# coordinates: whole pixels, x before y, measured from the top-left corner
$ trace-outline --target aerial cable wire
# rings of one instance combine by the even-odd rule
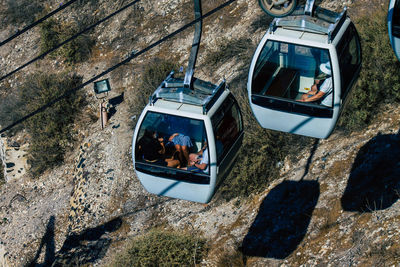
[[[60,6],[59,7],[43,17],[29,25],[21,30],[18,30],[15,34],[0,42],[0,46],[2,46],[22,34],[34,27],[48,18],[61,11],[70,5],[77,1],[78,0],[72,0]]]
[[[21,118],[4,128],[0,130],[0,134],[11,129],[22,122],[39,113],[44,111],[56,103],[86,86],[119,67],[129,62],[133,59],[145,53],[164,42],[185,30],[199,21],[205,18],[210,16],[234,2],[237,0],[230,0],[222,4],[207,13],[201,17],[194,20],[178,29],[170,34],[155,42],[143,49],[135,53],[133,53],[124,60],[104,71],[94,77],[90,79],[78,86],[66,92],[62,95],[54,99],[41,107]]]
[[[35,62],[43,58],[47,55],[56,50],[65,44],[75,39],[86,32],[87,32],[100,24],[121,12],[129,7],[130,7],[138,2],[142,1],[140,0],[135,0],[126,5],[109,15],[102,19],[98,21],[94,24],[83,30],[79,32],[67,39],[50,49],[36,57],[25,63],[24,64],[5,75],[0,78],[0,82],[1,81],[17,72],[22,69]]]

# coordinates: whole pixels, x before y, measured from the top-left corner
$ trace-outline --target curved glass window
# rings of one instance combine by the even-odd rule
[[[256,64],[253,75],[252,84],[252,103],[270,108],[275,109],[321,117],[332,117],[332,112],[333,96],[334,90],[332,72],[330,68],[331,64],[328,50],[300,45],[268,40],[261,52]],[[311,98],[312,94],[322,92],[319,98],[315,97]],[[312,101],[302,102],[305,97],[312,99]]]
[[[209,170],[208,166],[203,170],[189,167],[190,158],[195,157],[202,163],[209,159],[209,153],[207,147],[207,141],[205,127],[203,121],[179,116],[148,111],[140,127],[136,141],[135,148],[135,168],[140,171],[148,174],[165,178],[196,183],[205,184],[209,184]]]
[[[217,163],[220,164],[222,160],[232,148],[239,137],[243,130],[241,114],[238,105],[232,95],[229,95],[225,101],[211,119],[215,138],[216,149],[217,155]]]
[[[397,37],[400,37],[400,0],[396,0],[393,11],[392,26],[392,34]]]

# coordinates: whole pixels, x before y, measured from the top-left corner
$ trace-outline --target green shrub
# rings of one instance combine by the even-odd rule
[[[133,239],[125,251],[114,259],[113,266],[166,266],[194,266],[201,262],[207,251],[204,239],[196,237],[191,234],[178,233],[174,232],[155,229],[144,235]]]
[[[339,122],[339,126],[343,129],[348,130],[357,130],[362,128],[369,124],[376,114],[378,113],[382,103],[392,103],[400,101],[400,65],[394,54],[389,41],[386,18],[387,10],[381,7],[377,7],[374,11],[373,15],[368,14],[355,21],[356,26],[361,38],[362,48],[362,68],[358,82]]]
[[[30,172],[34,175],[39,175],[44,171],[55,166],[63,161],[64,154],[67,148],[73,140],[71,135],[73,122],[80,109],[85,103],[81,92],[69,95],[62,100],[56,103],[44,111],[40,112],[24,122],[24,126],[31,137],[31,141],[28,153],[28,159],[31,166]],[[81,77],[74,75],[61,74],[57,75],[53,74],[48,75],[44,74],[36,74],[28,77],[21,89],[21,103],[25,104],[21,111],[24,115],[28,113],[36,110],[55,98],[80,85],[82,81]]]
[[[77,27],[70,24],[60,24],[54,19],[49,19],[41,24],[40,32],[41,36],[41,53],[45,52],[71,37],[80,31]],[[52,52],[52,57],[60,56],[65,63],[69,64],[73,64],[83,62],[89,58],[91,53],[91,50],[95,42],[86,34],[82,34],[73,40],[65,44],[53,53]]]
[[[40,1],[22,0],[17,1],[13,0],[7,0],[6,3],[6,12],[5,12],[3,21],[5,22],[5,18],[8,24],[18,25],[19,26],[24,24],[28,24],[32,23],[41,12],[43,12],[43,7],[40,3]]]
[[[130,99],[131,105],[130,113],[133,115],[139,115],[148,102],[150,97],[156,89],[172,70],[176,71],[177,65],[169,61],[164,60],[160,59],[155,59],[145,66],[141,77],[136,88],[134,88],[136,93],[132,94],[132,98]],[[177,75],[174,76],[177,77]]]
[[[237,62],[241,63],[246,62],[245,60],[250,58],[249,56],[254,52],[252,49],[253,45],[251,39],[242,37],[238,39],[233,39],[223,38],[218,41],[216,45],[217,49],[210,52],[206,55],[204,61],[207,65],[211,74],[215,68],[220,66],[231,60],[234,58]]]
[[[14,90],[10,89],[12,88],[8,88],[5,90],[9,93],[8,94],[0,98],[0,124],[1,128],[7,127],[8,126],[14,122],[21,118],[21,108],[23,105],[21,102],[19,93]],[[16,125],[15,127],[10,130],[9,134],[12,135],[16,132],[20,130],[22,127],[22,125]]]

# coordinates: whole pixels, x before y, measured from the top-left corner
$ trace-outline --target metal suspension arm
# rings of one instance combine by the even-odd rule
[[[306,15],[313,16],[313,12],[314,8],[315,0],[307,0],[305,7],[305,13]]]
[[[194,71],[198,53],[200,42],[202,30],[202,19],[200,19],[195,25],[195,30],[194,37],[190,54],[188,66],[185,76],[184,81],[184,87],[187,88],[192,88],[193,78]],[[195,19],[198,19],[202,17],[201,0],[193,0],[194,2],[194,7]]]

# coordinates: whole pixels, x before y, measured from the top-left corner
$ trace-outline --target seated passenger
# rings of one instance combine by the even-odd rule
[[[138,150],[141,152],[143,160],[150,163],[154,163],[159,165],[171,167],[179,167],[180,163],[179,160],[173,158],[166,158],[165,153],[166,151],[163,138],[157,138],[157,132],[151,128],[146,128],[143,137],[139,140],[137,144],[138,146]]]
[[[332,106],[332,96],[333,86],[332,79],[331,75],[332,75],[330,62],[327,62],[320,65],[320,70],[325,74],[328,76],[319,87],[320,80],[316,78],[316,81],[314,85],[312,85],[311,90],[307,93],[302,95],[300,99],[297,101],[304,102],[308,102],[321,101],[321,105],[328,106]]]
[[[182,167],[186,166],[189,161],[189,152],[190,150],[193,146],[193,144],[190,137],[179,133],[173,133],[169,138],[169,142],[171,142],[174,144],[175,148],[178,153],[178,157],[181,163]]]
[[[201,172],[208,173],[209,171],[209,155],[208,151],[207,142],[205,142],[205,144],[201,150],[197,153],[191,153],[189,156],[189,163],[187,168],[186,169],[190,171],[197,172]]]

